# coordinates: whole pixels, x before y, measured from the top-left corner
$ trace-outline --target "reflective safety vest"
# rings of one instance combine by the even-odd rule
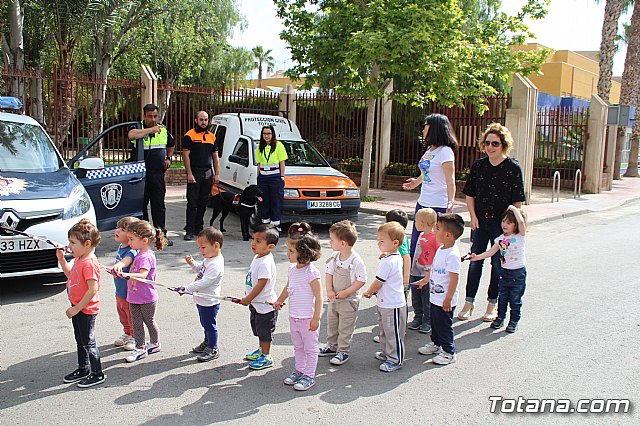
[[[168,132],[165,126],[161,124],[157,124],[160,128],[160,133],[145,136],[143,139],[144,147],[145,150],[154,149],[165,149],[168,141]],[[142,120],[142,128],[144,128],[144,123]]]

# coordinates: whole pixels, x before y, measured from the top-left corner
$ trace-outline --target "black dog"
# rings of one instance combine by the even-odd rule
[[[237,213],[240,218],[242,235],[244,242],[250,239],[249,231],[250,219],[255,210],[258,203],[262,201],[262,191],[255,185],[248,185],[243,192],[235,196],[229,192],[220,192],[212,198],[213,213],[210,222],[210,226],[213,226],[214,221],[219,214],[222,213],[220,220],[220,231],[227,232],[224,228],[223,223],[226,217],[231,210]]]

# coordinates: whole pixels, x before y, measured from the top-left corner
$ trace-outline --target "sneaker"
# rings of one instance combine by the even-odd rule
[[[380,336],[378,335],[374,335],[373,337],[373,341],[377,343],[380,343]]]
[[[319,350],[318,355],[320,357],[322,357],[333,356],[337,354],[337,351],[332,349],[328,346],[325,347]]]
[[[418,330],[421,333],[428,334],[431,332],[431,328],[430,324],[424,323],[422,323]]]
[[[195,354],[199,354],[203,353],[208,346],[206,342],[204,341],[197,346],[193,348],[192,348],[190,352]]]
[[[174,245],[172,244],[174,244],[172,240],[167,239],[167,246],[170,247]]]
[[[392,372],[402,368],[402,365],[398,364],[395,363],[389,360],[388,360],[379,366],[380,371],[387,372]]]
[[[248,366],[253,370],[259,370],[268,368],[273,366],[273,362],[272,358],[270,354],[268,355],[262,354],[254,361],[249,363]]]
[[[215,348],[206,347],[203,352],[202,354],[197,356],[197,360],[201,362],[205,362],[213,360],[218,358],[219,356],[219,349]]]
[[[189,232],[187,232],[184,236],[184,241],[192,241],[194,238],[194,234]]]
[[[259,348],[252,352],[245,355],[244,360],[250,361],[254,361],[258,359],[262,354],[261,349]]]
[[[123,350],[130,351],[131,351],[135,349],[135,338],[130,336],[128,336],[128,337],[125,341],[123,347],[122,345]]]
[[[384,353],[380,351],[376,351],[374,355],[375,359],[382,361],[386,361],[387,359],[386,355],[382,354]]]
[[[146,348],[135,348],[131,353],[130,355],[125,358],[127,362],[131,363],[146,358],[148,354]]]
[[[152,354],[159,352],[161,349],[161,345],[158,341],[158,343],[147,343],[146,348],[147,346],[147,352],[149,355]]]
[[[423,355],[430,355],[435,354],[441,351],[441,347],[436,345],[432,342],[428,342],[426,345],[418,348],[418,352]]]
[[[123,334],[114,341],[114,346],[119,347],[123,347],[127,340],[131,338],[132,337],[126,334]]]
[[[64,383],[72,383],[77,382],[86,378],[90,376],[90,370],[86,369],[79,369],[81,368],[77,369],[73,372],[67,375],[63,378]]]
[[[291,375],[284,379],[284,384],[287,385],[295,385],[304,375],[304,374],[296,370],[294,370],[291,374]]]
[[[504,320],[505,319],[501,318],[497,317],[490,325],[491,328],[495,329],[499,329],[503,326]]]
[[[422,322],[417,319],[415,319],[408,323],[407,324],[407,328],[411,330],[418,330],[422,323]]]
[[[313,386],[315,385],[315,379],[310,377],[306,375],[303,375],[298,381],[298,382],[294,384],[294,389],[300,391],[305,391],[309,389]]]
[[[349,358],[349,354],[344,352],[338,352],[332,359],[331,357],[330,363],[334,365],[341,365],[347,362]]]
[[[516,322],[510,321],[505,330],[505,332],[509,333],[513,333],[517,331],[517,329],[518,323]]]
[[[82,388],[86,388],[94,386],[105,382],[106,377],[105,375],[101,373],[102,374],[91,374],[86,378],[77,383],[77,387]]]
[[[447,365],[456,362],[456,355],[454,354],[450,354],[443,350],[442,349],[432,360],[432,362],[436,364],[443,365]]]

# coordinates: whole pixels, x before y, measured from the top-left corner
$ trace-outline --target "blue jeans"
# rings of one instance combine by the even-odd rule
[[[415,220],[414,220],[411,237],[410,248],[410,255],[412,260],[414,255],[416,246],[419,236],[421,232],[416,229],[415,224]],[[430,207],[437,213],[446,213],[446,208]],[[415,213],[421,209],[427,207],[416,203],[414,214],[415,219]]]
[[[201,324],[204,329],[204,338],[208,347],[216,349],[218,348],[218,334],[216,318],[221,304],[217,304],[209,307],[197,305]]]
[[[498,318],[505,319],[507,311],[507,305],[510,305],[510,323],[517,323],[521,317],[522,298],[524,294],[526,286],[526,278],[527,272],[525,267],[512,270],[502,268],[500,272],[499,284],[498,311]]]
[[[442,307],[431,303],[430,309],[431,319],[431,339],[434,344],[441,347],[445,351],[450,354],[455,354],[453,321],[453,314],[455,310],[453,306],[451,312],[445,312]]]
[[[423,324],[431,325],[430,310],[430,287],[427,283],[422,289],[411,287],[411,298],[414,315],[414,319],[419,321]],[[424,277],[415,276],[411,275],[410,280],[412,282],[416,282]]]
[[[263,193],[262,198],[264,199],[260,204],[260,215],[263,222],[268,219],[272,222],[280,223],[281,215],[281,208],[284,196],[284,182],[279,174],[272,175],[258,175],[257,180],[257,185]]]
[[[80,312],[71,318],[77,347],[78,369],[90,369],[93,374],[101,375],[102,371],[99,350],[96,344],[95,337],[95,323],[97,314],[87,314]]]
[[[479,226],[476,230],[472,231],[472,241],[471,252],[477,254],[485,253],[488,244],[493,244],[493,241],[502,233],[501,222],[501,218],[490,218],[478,217]],[[470,262],[467,279],[466,290],[466,302],[473,303],[477,293],[481,277],[484,260]],[[501,269],[500,262],[499,253],[496,253],[491,259],[491,276],[488,291],[488,299],[489,303],[496,303],[498,298],[498,286],[499,274]]]

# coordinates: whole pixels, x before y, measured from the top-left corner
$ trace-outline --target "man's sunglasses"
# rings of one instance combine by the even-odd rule
[[[490,141],[486,140],[483,142],[485,147],[490,145],[494,147],[498,147],[502,144],[501,143],[500,141]]]

